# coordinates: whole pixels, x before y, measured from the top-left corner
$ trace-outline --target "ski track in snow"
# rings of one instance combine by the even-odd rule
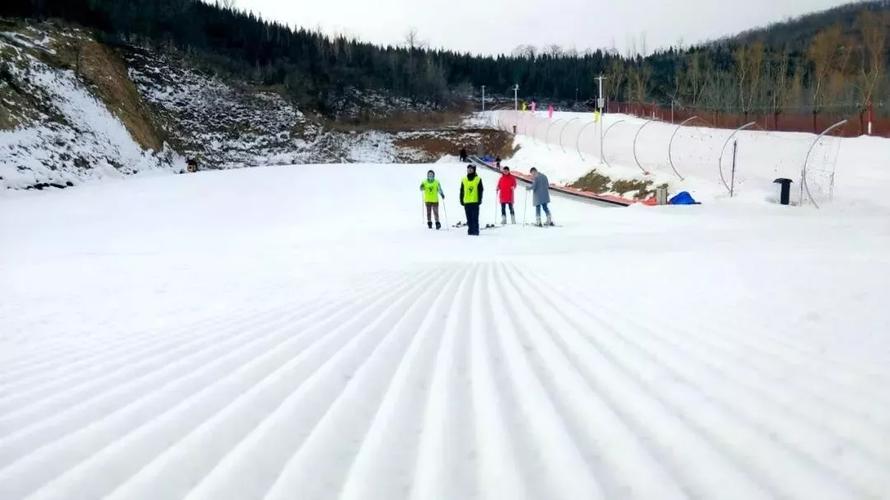
[[[253,303],[234,308],[226,315],[161,329],[135,327],[73,342],[58,333],[58,343],[12,339],[17,355],[5,355],[0,373],[0,499],[263,499],[630,499],[884,499],[890,493],[890,368],[870,361],[857,362],[847,353],[824,352],[796,337],[777,335],[766,318],[748,318],[743,326],[723,310],[701,309],[681,323],[659,319],[662,296],[638,294],[629,308],[628,290],[616,292],[570,265],[579,256],[568,252],[559,266],[527,256],[426,263],[417,269],[379,268],[315,298],[281,295],[258,308]],[[747,306],[768,310],[779,292],[764,291]]]

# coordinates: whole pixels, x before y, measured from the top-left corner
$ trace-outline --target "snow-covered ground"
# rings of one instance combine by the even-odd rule
[[[710,202],[729,198],[728,186],[732,183],[732,166],[733,140],[738,141],[734,194],[750,202],[771,203],[777,198],[778,188],[773,182],[777,177],[793,179],[792,202],[799,202],[801,174],[805,160],[808,165],[807,181],[812,197],[819,206],[828,204],[890,207],[890,139],[871,137],[846,138],[826,137],[818,141],[815,134],[744,130],[733,135],[733,130],[671,124],[620,114],[605,114],[601,123],[594,123],[594,114],[559,112],[548,118],[547,112],[496,111],[476,114],[471,122],[511,131],[516,125],[518,153],[510,162],[522,171],[534,166],[549,173],[551,181],[569,184],[593,170],[615,179],[651,180],[654,186],[667,182],[672,192],[689,191],[698,199]]]
[[[231,499],[267,498],[434,499],[637,499],[710,498],[880,499],[890,491],[890,219],[887,209],[857,206],[783,207],[745,199],[690,207],[601,208],[556,197],[552,206],[559,229],[507,226],[470,239],[460,230],[429,231],[422,222],[418,186],[428,168],[437,169],[444,182],[449,223],[462,219],[456,197],[462,165],[444,162],[433,166],[349,165],[262,168],[111,180],[54,192],[6,192],[0,202],[0,498]],[[482,223],[494,221],[493,174],[486,172]],[[519,192],[518,218],[525,213]]]

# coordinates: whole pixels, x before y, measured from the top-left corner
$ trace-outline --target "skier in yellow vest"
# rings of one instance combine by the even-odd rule
[[[428,226],[431,230],[433,226],[432,218],[435,217],[435,226],[438,231],[441,227],[439,216],[439,196],[444,200],[445,196],[442,190],[440,182],[436,179],[434,171],[430,170],[427,174],[427,179],[422,182],[420,186],[423,196],[423,200],[426,207],[426,216]]]
[[[460,190],[460,204],[464,206],[467,219],[468,231],[468,235],[479,235],[479,211],[483,198],[483,186],[480,178],[476,173],[476,167],[470,163],[467,167],[467,176],[462,179]]]

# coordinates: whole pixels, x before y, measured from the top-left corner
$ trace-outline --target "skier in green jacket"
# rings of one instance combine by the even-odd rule
[[[429,170],[427,174],[427,178],[421,183],[420,188],[423,196],[423,200],[426,207],[426,215],[428,227],[432,230],[433,224],[433,216],[435,220],[435,227],[438,231],[441,227],[439,215],[439,197],[445,198],[440,182],[435,177],[435,171]]]

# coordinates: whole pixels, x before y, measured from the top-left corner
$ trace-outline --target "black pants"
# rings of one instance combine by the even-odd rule
[[[509,211],[511,215],[515,215],[514,208],[514,204],[512,203],[501,203],[501,214],[502,216],[506,216],[506,211],[507,207],[509,207]]]
[[[474,203],[472,204],[466,204],[464,205],[468,228],[468,235],[479,235],[479,203]]]

